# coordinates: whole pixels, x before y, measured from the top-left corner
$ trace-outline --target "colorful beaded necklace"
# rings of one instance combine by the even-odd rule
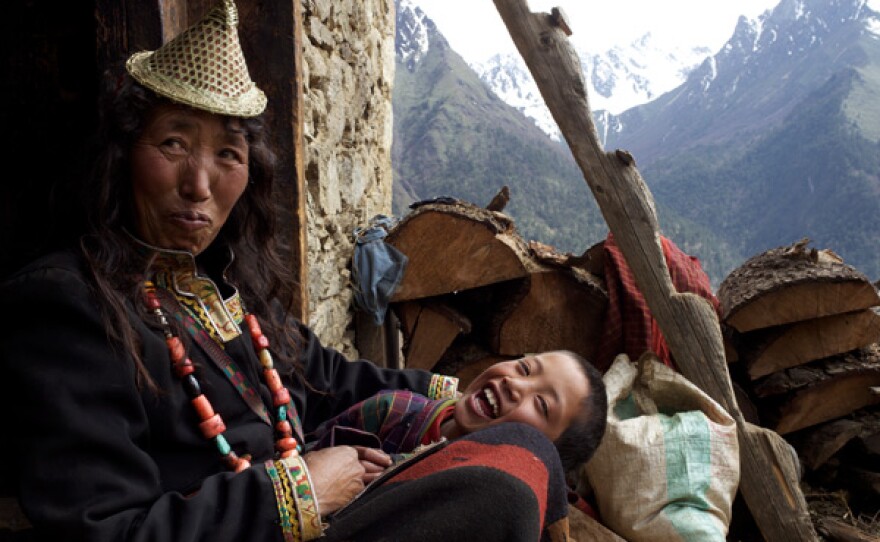
[[[195,366],[187,355],[183,343],[179,337],[175,335],[162,309],[161,304],[152,285],[148,284],[145,290],[145,301],[147,308],[154,313],[162,325],[170,355],[173,372],[180,378],[190,400],[201,420],[200,429],[206,439],[213,440],[228,467],[236,473],[246,469],[251,465],[249,456],[239,457],[231,448],[224,436],[226,427],[220,415],[215,412],[210,402],[202,392],[201,387],[195,373]],[[277,412],[277,421],[274,426],[276,437],[275,448],[281,458],[289,457],[297,453],[297,442],[293,435],[293,428],[288,418],[290,398],[289,391],[283,385],[269,350],[269,341],[262,331],[256,316],[247,312],[244,316],[244,322],[249,330],[253,346],[257,352],[263,371],[263,377],[272,395],[273,404]]]

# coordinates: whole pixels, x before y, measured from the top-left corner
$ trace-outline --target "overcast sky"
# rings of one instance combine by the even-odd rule
[[[573,44],[590,52],[600,53],[620,44],[627,44],[650,31],[661,43],[677,46],[708,46],[715,52],[730,38],[740,14],[752,18],[778,5],[778,0],[530,0],[527,4],[532,12],[548,12],[554,7],[561,7],[568,17],[573,34],[570,38]],[[515,48],[492,0],[411,0],[433,20],[454,50],[470,62],[481,61],[498,52],[513,52]]]

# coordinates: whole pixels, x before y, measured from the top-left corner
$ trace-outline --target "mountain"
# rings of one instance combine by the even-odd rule
[[[687,74],[681,84],[640,105],[618,113],[595,109],[605,87],[595,85],[597,68],[585,60],[596,122],[607,149],[622,148],[631,151],[656,201],[662,232],[701,260],[714,285],[749,256],[808,237],[816,248],[830,248],[868,276],[880,277],[880,27],[880,18],[866,0],[782,0],[774,9],[753,20],[742,18],[726,45]],[[582,239],[600,240],[606,227],[596,212],[579,171],[571,167],[570,151],[539,137],[523,123],[521,111],[529,110],[511,89],[523,88],[524,72],[498,60],[495,72],[483,71],[482,81],[449,47],[427,18],[421,18],[425,48],[419,62],[404,68],[399,56],[395,92],[396,182],[411,199],[456,191],[464,199],[487,201],[499,184],[517,182],[510,210],[528,236],[572,251],[583,245]],[[511,104],[498,103],[486,83],[492,83]],[[398,18],[413,12],[408,0],[401,0]],[[542,154],[552,159],[523,165],[524,158]],[[627,81],[619,70],[614,81]],[[581,224],[588,216],[591,226]]]
[[[408,205],[416,200],[450,196],[485,206],[504,185],[510,186],[511,198],[505,212],[511,216],[523,237],[554,245],[561,250],[580,253],[605,237],[607,227],[569,150],[553,140],[530,120],[491,91],[459,55],[451,49],[432,21],[408,0],[397,0],[396,70],[393,102],[394,124],[392,159],[394,174],[393,212],[397,215],[405,214]]]
[[[618,114],[635,106],[647,103],[684,82],[689,74],[712,54],[707,47],[679,48],[669,49],[658,44],[649,32],[625,47],[617,46],[601,54],[594,54],[581,50],[576,51],[581,61],[581,67],[587,84],[592,111]],[[560,140],[560,134],[521,56],[517,54],[497,54],[486,61],[472,66],[483,81],[503,100],[534,120],[538,126],[556,140]]]
[[[606,133],[606,147],[630,149],[659,204],[721,236],[735,251],[747,256],[809,236],[817,248],[831,248],[847,262],[872,277],[880,275],[880,51],[880,19],[864,0],[782,0],[776,8],[753,21],[741,19],[732,37],[719,53],[691,73],[684,84],[651,102],[610,117],[599,133]]]
[[[591,193],[567,146],[555,141],[517,108],[505,103],[449,45],[431,20],[409,0],[397,0],[396,69],[393,100],[394,132],[392,151],[393,173],[393,213],[399,216],[406,213],[408,205],[417,200],[451,196],[485,206],[504,184],[511,188],[511,199],[506,209],[524,238],[549,244],[565,252],[580,253],[606,237],[608,229]],[[665,232],[686,252],[693,253],[703,247],[724,247],[725,243],[705,227],[677,216],[658,205],[658,212],[665,220]],[[703,265],[711,277],[720,275],[720,270],[731,267],[740,258],[730,250],[720,249],[706,254]]]

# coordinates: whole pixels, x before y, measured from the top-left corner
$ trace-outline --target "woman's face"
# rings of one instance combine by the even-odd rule
[[[239,124],[210,113],[164,103],[155,108],[148,118],[142,135],[133,145],[131,159],[131,174],[136,232],[142,240],[156,247],[188,251],[197,256],[213,242],[248,183],[248,168],[249,148],[244,131]]]
[[[469,433],[484,427],[507,421],[522,422],[537,428],[552,440],[556,440],[579,412],[581,402],[590,393],[586,375],[577,361],[564,352],[548,352],[492,365],[470,383],[455,406],[454,417],[460,431]]]

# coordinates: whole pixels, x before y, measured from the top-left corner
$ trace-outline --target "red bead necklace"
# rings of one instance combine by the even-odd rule
[[[251,465],[249,455],[240,457],[231,448],[224,436],[226,427],[220,415],[215,412],[210,402],[202,392],[201,387],[195,373],[195,366],[188,356],[180,338],[174,334],[153,288],[148,284],[145,294],[147,308],[154,313],[162,324],[171,359],[172,369],[181,380],[193,406],[201,419],[200,429],[205,438],[213,440],[228,467],[236,472],[246,469]],[[288,406],[290,402],[290,393],[284,386],[276,369],[270,352],[268,339],[262,332],[256,316],[248,313],[244,315],[244,321],[250,333],[253,345],[258,355],[262,367],[264,379],[272,395],[273,403],[277,410],[278,419],[275,425],[276,442],[275,448],[281,458],[289,457],[297,453],[297,444],[289,418]]]

